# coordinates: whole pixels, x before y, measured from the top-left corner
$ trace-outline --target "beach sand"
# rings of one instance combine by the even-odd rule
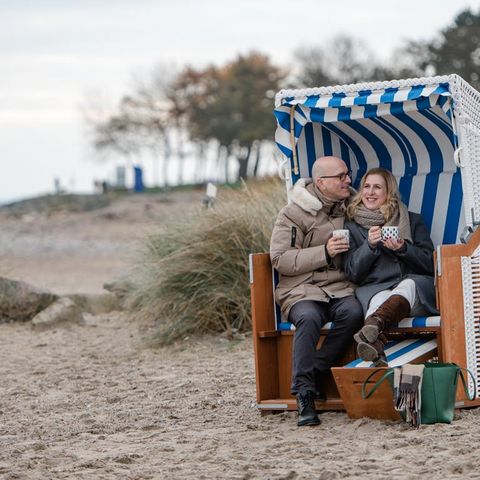
[[[367,419],[351,420],[342,412],[321,413],[322,423],[319,427],[297,428],[295,412],[261,416],[255,406],[255,385],[252,338],[240,335],[231,340],[223,336],[190,337],[166,348],[152,348],[149,342],[154,332],[152,326],[139,321],[127,313],[113,312],[100,315],[85,315],[85,324],[71,324],[39,329],[28,323],[0,324],[0,355],[2,370],[0,407],[0,479],[305,479],[385,479],[389,478],[480,479],[480,409],[461,410],[452,424],[440,424],[413,429],[400,422],[385,422]],[[40,287],[48,287],[59,293],[100,293],[102,283],[125,273],[139,237],[169,213],[162,213],[160,204],[145,209],[141,204],[153,200],[138,197],[138,210],[146,213],[135,223],[117,204],[118,216],[106,215],[105,211],[23,219],[2,218],[0,240],[2,275],[29,281]],[[193,205],[200,198],[190,198],[186,204]]]

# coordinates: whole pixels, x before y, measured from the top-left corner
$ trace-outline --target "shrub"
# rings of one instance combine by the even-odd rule
[[[147,237],[143,254],[134,277],[134,286],[130,296],[130,305],[144,316],[158,322],[158,342],[165,344],[193,332],[243,331],[250,328],[250,299],[248,273],[248,254],[268,251],[271,232],[278,211],[286,202],[285,188],[281,182],[271,180],[244,185],[240,190],[224,192],[211,209],[200,209],[183,220],[172,223]]]

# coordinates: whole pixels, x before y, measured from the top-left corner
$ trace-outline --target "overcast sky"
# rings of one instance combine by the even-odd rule
[[[480,1],[458,0],[432,0],[372,1],[338,0],[330,2],[315,0],[239,0],[130,0],[0,0],[0,202],[53,191],[55,176],[68,190],[91,191],[94,178],[111,178],[114,164],[99,165],[88,146],[79,107],[91,92],[99,93],[113,105],[122,94],[127,92],[135,75],[143,76],[158,63],[180,67],[187,63],[201,66],[209,62],[220,63],[253,49],[269,54],[276,63],[288,65],[292,59],[292,52],[300,46],[320,45],[338,34],[349,34],[365,41],[378,56],[385,58],[406,39],[429,39],[451,22],[455,14],[467,7],[478,11]]]

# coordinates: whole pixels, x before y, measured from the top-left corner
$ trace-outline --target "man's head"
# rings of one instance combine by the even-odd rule
[[[344,161],[336,157],[329,156],[327,157],[319,157],[314,163],[312,169],[312,177],[315,184],[322,194],[331,200],[338,201],[344,200],[350,196],[350,192],[349,187],[351,183],[350,173]]]

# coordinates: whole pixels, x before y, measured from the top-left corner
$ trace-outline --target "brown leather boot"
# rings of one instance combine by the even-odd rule
[[[361,331],[367,342],[372,343],[376,341],[380,333],[384,331],[387,326],[397,323],[408,315],[410,311],[410,304],[406,298],[400,295],[392,295],[372,314],[367,317],[365,321],[365,324]]]

